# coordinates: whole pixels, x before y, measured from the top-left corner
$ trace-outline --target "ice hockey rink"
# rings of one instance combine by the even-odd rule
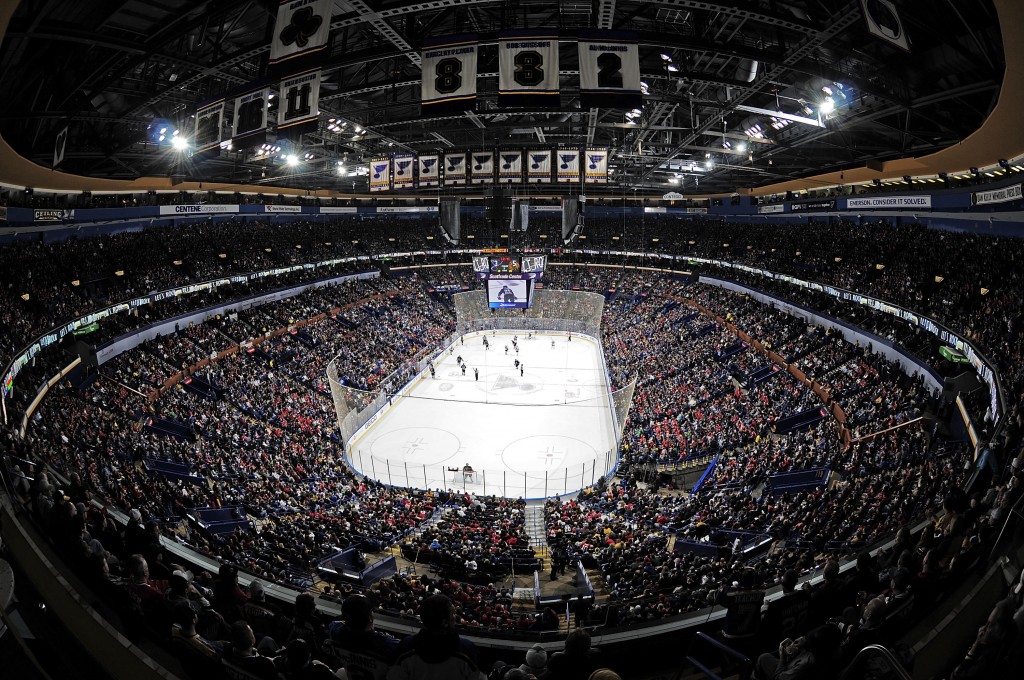
[[[422,488],[463,489],[477,493],[532,498],[571,493],[592,483],[615,465],[614,419],[600,346],[594,339],[584,336],[541,332],[528,339],[527,335],[506,330],[465,335],[433,362],[434,376],[426,369],[364,430],[355,434],[348,448],[349,463],[362,473],[389,484]],[[467,368],[464,373],[457,360],[460,356]],[[462,472],[467,464],[473,469],[472,475]],[[512,343],[518,337],[518,355]],[[485,336],[491,348],[483,347]]]

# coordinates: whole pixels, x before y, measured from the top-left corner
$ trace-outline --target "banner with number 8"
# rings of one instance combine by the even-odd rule
[[[477,39],[475,35],[459,35],[424,40],[421,56],[422,81],[421,86],[421,113],[424,117],[440,115],[445,113],[471,110],[475,107],[477,82]]]
[[[559,40],[556,32],[546,30],[526,30],[504,31],[499,34],[498,48],[499,52],[499,93],[498,102],[500,107],[545,107],[558,108],[560,104],[559,75]]]

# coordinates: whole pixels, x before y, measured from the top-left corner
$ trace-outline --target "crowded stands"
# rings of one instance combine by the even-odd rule
[[[379,580],[361,594],[337,589],[343,603],[365,596],[372,612],[433,618],[425,603],[447,598],[453,626],[470,633],[557,630],[558,614],[515,607],[503,580],[510,572],[545,568],[524,527],[525,501],[394,487],[357,474],[346,465],[324,375],[334,359],[344,384],[366,390],[429,353],[456,328],[449,291],[474,286],[467,269],[453,265],[312,288],[296,296],[229,313],[158,336],[105,362],[85,381],[57,386],[34,413],[23,441],[9,433],[3,443],[6,468],[33,480],[15,486],[72,567],[120,599],[122,609],[171,639],[196,668],[265,655],[280,666],[311,659],[339,667],[331,642],[343,639],[341,623],[322,622],[305,597],[286,615],[260,603],[259,588],[237,586],[237,569],[264,581],[308,589],[321,562],[345,548],[377,554],[394,546],[411,561],[434,566],[437,576],[398,574]],[[844,655],[871,640],[895,643],[899,620],[919,613],[979,564],[1020,492],[1019,465],[994,477],[990,490],[967,498],[963,492],[973,451],[964,442],[937,432],[942,404],[925,382],[879,354],[747,297],[672,274],[573,265],[550,268],[544,286],[605,293],[602,339],[612,386],[638,378],[616,475],[567,499],[551,498],[543,504],[549,564],[580,563],[601,576],[607,598],[583,615],[582,625],[617,629],[726,604],[737,590],[761,591],[824,571],[826,581],[809,593],[800,635],[836,619],[845,621],[838,639],[823,641]],[[1020,289],[1017,242],[875,225],[794,226],[782,254],[767,227],[697,220],[683,224],[646,217],[646,239],[656,234],[658,250],[730,259],[872,294],[911,307],[968,334],[1004,368],[1009,428],[994,446],[1003,461],[1019,458],[1020,330],[1010,302]],[[34,272],[27,301],[9,279],[0,347],[7,358],[57,322],[135,293],[259,269],[338,257],[424,249],[427,223],[409,220],[364,227],[345,221],[252,226],[219,258],[231,222],[50,243],[13,243],[3,248],[21,270]],[[148,305],[136,315],[120,314],[102,322],[98,338],[109,339],[164,317],[303,280],[297,272],[275,281],[258,280]],[[736,272],[732,278],[858,322],[865,330],[886,330],[880,313],[843,311],[835,298]],[[161,550],[161,536],[224,564],[220,574],[193,574]],[[837,422],[815,391],[735,334],[739,328],[817,384],[846,416]],[[635,233],[597,220],[589,241],[642,249]],[[966,250],[989,260],[983,273],[973,260],[935,284],[942,257]],[[696,485],[683,488],[666,470],[691,462],[707,470]],[[1007,635],[992,633],[962,665],[977,669]],[[81,285],[58,279],[85,262],[104,275]],[[17,380],[50,377],[60,358],[46,355]],[[103,501],[131,518],[123,530],[86,500]],[[950,371],[931,344],[911,348],[940,372]],[[840,580],[831,565],[859,558],[856,574]],[[897,546],[877,558],[866,551],[895,534]],[[778,427],[791,415],[809,413],[810,422],[792,430]],[[993,612],[993,628],[1007,629],[1013,606]],[[990,293],[978,293],[974,275],[1000,282]],[[349,262],[317,274],[335,277],[360,268]],[[753,632],[768,646],[780,643],[767,626]],[[810,481],[787,487],[782,477],[811,472]]]

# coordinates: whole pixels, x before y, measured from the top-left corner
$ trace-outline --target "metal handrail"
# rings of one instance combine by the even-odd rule
[[[885,646],[874,644],[865,647],[859,651],[841,676],[841,680],[857,680],[862,676],[856,675],[865,659],[872,657],[881,657],[889,667],[896,675],[899,680],[914,680],[895,656]]]
[[[740,676],[743,677],[752,670],[752,660],[741,652],[702,632],[697,632],[690,644],[691,650],[694,643],[699,641],[704,642],[720,652],[734,659],[744,671]],[[722,680],[722,676],[698,659],[688,650],[684,661],[704,674],[712,680]],[[676,674],[675,678],[681,678],[685,666]]]

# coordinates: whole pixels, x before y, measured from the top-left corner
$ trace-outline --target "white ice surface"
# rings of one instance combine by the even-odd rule
[[[358,471],[389,484],[422,488],[450,488],[515,497],[537,498],[573,492],[590,484],[614,465],[614,433],[606,380],[598,342],[585,337],[538,333],[529,341],[524,333],[500,332],[467,335],[434,363],[436,377],[431,378],[429,370],[416,378],[410,390],[388,407],[377,421],[350,443],[348,460]],[[463,480],[462,467],[468,463],[476,472],[471,479]],[[456,360],[461,355],[467,367],[464,376]],[[513,336],[518,336],[518,356],[512,346]],[[483,336],[490,342],[490,350],[483,349]],[[525,370],[514,368],[516,358]]]

